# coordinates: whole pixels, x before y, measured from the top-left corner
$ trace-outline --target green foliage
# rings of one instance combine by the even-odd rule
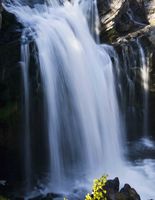
[[[107,181],[107,176],[103,176],[99,179],[95,179],[94,182],[92,190],[92,194],[87,194],[85,198],[85,200],[107,200],[106,195],[105,185]]]
[[[0,196],[0,200],[9,200],[9,199],[2,196]]]
[[[5,105],[5,106],[0,108],[0,120],[6,121],[7,120],[12,116],[15,116],[15,113],[17,113],[17,103],[15,102],[16,103],[11,103],[11,102]]]

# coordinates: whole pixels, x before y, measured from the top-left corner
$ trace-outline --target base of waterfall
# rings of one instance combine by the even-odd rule
[[[154,170],[153,170],[155,166],[153,165],[154,161],[143,160],[143,163],[138,163],[134,166],[129,164],[128,162],[128,166],[127,166],[122,169],[122,174],[119,174],[119,178],[109,179],[109,178],[114,177],[113,175],[109,177],[107,181],[105,187],[107,198],[107,200],[154,200],[155,195],[154,190],[154,182],[153,177],[155,177]],[[34,190],[26,194],[22,193],[18,187],[16,182],[11,184],[5,181],[0,181],[0,200],[84,200],[88,192],[90,193],[93,182],[93,179],[81,182],[77,180],[76,184],[74,183],[68,187],[68,190],[62,190],[52,191],[49,185],[45,184],[45,185],[41,184],[34,188]]]
[[[3,200],[13,200],[15,199],[22,200],[62,200],[66,199],[67,200],[84,200],[86,195],[88,192],[88,190],[80,187],[81,188],[75,188],[72,192],[68,194],[66,193],[62,194],[54,193],[40,194],[36,194],[35,197],[26,197],[28,198],[22,197],[14,197],[10,195],[6,194],[8,189],[9,189],[9,187],[6,183],[0,185],[0,199]],[[119,178],[116,177],[115,179],[111,180],[107,180],[105,187],[107,200],[114,200],[112,199],[119,200],[141,200],[140,196],[139,195],[134,188],[132,188],[129,184],[125,184],[121,189],[120,184]]]

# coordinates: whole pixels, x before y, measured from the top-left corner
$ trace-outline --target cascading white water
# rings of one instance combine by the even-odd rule
[[[127,100],[128,101],[128,105],[130,105],[130,113],[133,117],[137,115],[136,106],[136,101],[138,105],[139,104],[137,100],[138,99],[143,108],[143,114],[142,125],[143,123],[142,132],[142,137],[148,138],[148,128],[149,130],[148,123],[149,111],[148,107],[149,93],[149,72],[150,60],[149,62],[150,57],[150,53],[148,49],[144,50],[144,48],[142,45],[142,39],[138,38],[131,43],[125,44],[122,45],[122,55],[126,80],[127,80],[128,90],[128,96],[129,96]],[[140,79],[141,79],[139,88],[140,94],[141,92],[142,99],[137,98],[137,94],[136,89],[137,91],[137,87],[138,74],[140,75]]]
[[[44,5],[42,11],[37,8],[32,9],[27,6],[18,6],[10,5],[9,10],[14,13],[24,25],[33,28],[36,33],[35,41],[38,49],[41,75],[44,87],[45,100],[47,104],[47,111],[46,109],[48,131],[50,154],[50,163],[51,167],[50,176],[57,188],[62,183],[64,178],[70,175],[73,180],[73,175],[79,171],[84,173],[96,171],[96,166],[100,166],[103,172],[110,174],[117,173],[121,165],[120,134],[120,123],[119,112],[115,90],[112,64],[110,58],[103,48],[98,47],[90,36],[86,21],[77,4],[71,6],[68,2],[62,7],[55,8],[49,7],[46,12]]]
[[[49,143],[51,156],[50,160],[51,168],[51,177],[57,182],[56,186],[63,182],[63,177],[68,176],[68,170],[71,171],[76,167],[76,172],[81,171],[84,173],[95,170],[96,166],[103,166],[103,171],[112,174],[121,163],[119,141],[118,137],[120,129],[119,114],[116,97],[112,69],[112,65],[109,57],[103,50],[101,51],[96,45],[89,34],[85,19],[80,11],[78,7],[72,7],[67,3],[65,7],[54,10],[50,8],[48,13],[44,13],[45,17],[39,16],[39,20],[36,28],[37,34],[36,43],[38,48],[39,54],[40,67],[43,81],[48,110],[47,111]],[[114,171],[113,162],[117,163]],[[109,145],[109,141],[112,141],[113,145]],[[66,36],[65,41],[63,36]]]
[[[31,186],[30,183],[32,173],[31,172],[32,168],[31,163],[31,141],[30,136],[31,138],[30,131],[30,115],[29,117],[30,106],[29,97],[30,99],[29,90],[29,77],[28,73],[29,69],[29,59],[30,55],[29,48],[29,44],[26,43],[26,32],[28,32],[24,30],[22,36],[21,55],[21,63],[23,80],[24,96],[24,123],[23,121],[24,126],[23,128],[24,134],[24,138],[23,136],[24,142],[24,178],[27,186],[26,190],[29,190]]]
[[[44,90],[44,94],[46,105],[44,111],[46,122],[48,135],[49,157],[49,164],[50,168],[49,177],[51,184],[50,189],[54,191],[64,187],[69,180],[73,184],[75,180],[80,179],[85,176],[88,178],[96,176],[98,170],[100,175],[107,172],[110,176],[119,176],[122,180],[132,184],[135,188],[139,187],[141,191],[145,193],[144,197],[153,197],[154,193],[151,189],[150,183],[142,176],[137,172],[126,167],[123,161],[122,155],[121,128],[121,124],[114,82],[113,67],[109,56],[104,47],[98,46],[91,37],[86,20],[81,11],[77,3],[73,5],[67,2],[62,6],[58,6],[57,2],[53,5],[48,0],[48,4],[40,5],[33,5],[33,8],[19,4],[16,5],[11,3],[6,5],[8,10],[16,15],[18,19],[25,27],[29,27],[34,30],[35,34],[34,41],[38,49],[38,57],[40,65],[41,78]],[[28,56],[24,49],[23,54],[27,61]],[[25,85],[26,89],[28,84],[28,79],[25,78]],[[26,166],[28,170],[30,165]],[[131,175],[135,177],[130,179]],[[30,156],[28,161],[31,162]],[[148,189],[146,186],[148,183]]]
[[[136,71],[141,72],[144,68],[145,63],[149,74],[149,68],[150,64],[148,58],[150,54],[147,48],[146,56],[144,53],[144,49],[142,49],[143,53],[142,55],[139,48],[142,48],[141,41],[138,45],[136,40],[132,40],[132,42],[126,42],[121,45],[122,50],[122,54],[120,56],[120,61],[119,65],[121,65],[120,69],[123,70],[123,74],[119,74],[119,70],[117,73],[119,79],[121,76],[125,76],[121,83],[121,102],[125,105],[120,105],[123,107],[124,113],[127,112],[131,115],[134,122],[134,116],[137,121],[135,114],[140,113],[136,109],[136,102],[140,101],[141,105],[145,102],[144,95],[142,101],[140,98],[139,100],[140,94],[137,101],[137,94],[141,88],[141,87],[137,87],[137,81],[139,76],[136,75],[143,74]],[[133,160],[135,161],[126,163],[126,166],[123,166],[124,171],[120,176],[122,181],[130,183],[133,187],[137,189],[142,199],[149,199],[155,197],[154,188],[153,190],[155,172],[154,171],[154,166],[155,160],[151,159],[143,159],[139,156],[137,156],[137,160]],[[139,147],[143,149],[147,148],[154,149],[154,143],[152,140],[144,139],[143,138],[139,141],[136,140],[135,145],[136,148],[129,147],[128,151],[131,151],[132,156],[136,155],[137,149],[140,151]],[[141,76],[142,88],[143,88],[142,92],[144,92],[144,82],[142,76]],[[143,120],[144,124],[148,122]],[[146,108],[146,104],[143,106]],[[143,113],[147,115],[149,113]],[[129,134],[133,134],[130,131]],[[127,126],[128,121],[126,121]],[[148,104],[147,107],[148,109]],[[143,127],[143,122],[142,125]],[[139,86],[139,82],[138,85]]]
[[[97,44],[100,40],[99,35],[99,27],[100,25],[98,11],[97,4],[97,0],[73,0],[73,2],[75,5],[79,5],[81,8],[86,18],[88,23],[89,29],[93,37]]]
[[[149,64],[147,58],[147,57],[144,52],[144,50],[139,40],[137,40],[137,44],[139,49],[141,62],[141,75],[143,87],[143,105],[144,109],[143,114],[143,133],[144,137],[148,137],[148,98],[149,82]]]

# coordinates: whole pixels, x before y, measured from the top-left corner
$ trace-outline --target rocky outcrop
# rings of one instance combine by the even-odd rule
[[[21,106],[20,102],[22,97],[21,94],[21,70],[19,65],[20,51],[20,31],[17,31],[20,26],[17,22],[14,16],[5,11],[0,2],[0,95],[0,153],[0,157],[1,161],[0,170],[1,171],[0,176],[0,180],[6,179],[11,169],[15,176],[18,172],[20,177],[20,171],[18,167],[20,165],[19,160],[19,156],[20,146],[17,141],[21,140],[20,139],[21,120]]]
[[[148,63],[149,63],[149,92],[148,96],[149,106],[148,111],[149,125],[149,131],[151,136],[155,137],[154,131],[155,127],[154,123],[155,119],[155,115],[152,108],[155,106],[155,66],[155,13],[154,15],[155,7],[155,0],[130,0],[104,1],[105,3],[103,7],[103,1],[99,0],[98,5],[100,10],[99,13],[101,21],[101,42],[112,43],[114,46],[119,56],[120,64],[119,71],[120,69],[121,77],[118,79],[124,82],[121,84],[126,86],[123,91],[124,101],[119,104],[123,103],[127,105],[126,110],[128,110],[126,114],[127,118],[127,129],[130,137],[138,137],[137,133],[143,132],[142,128],[144,112],[143,91],[142,81],[141,74],[141,65],[139,49],[136,44],[138,40],[142,42],[142,47]],[[134,94],[131,88],[133,83]],[[133,114],[133,108],[137,114]],[[123,111],[124,114],[127,111]]]
[[[114,46],[119,58],[119,71],[120,75],[118,79],[120,81],[119,85],[121,85],[122,89],[119,95],[123,97],[120,101],[121,107],[123,104],[123,112],[125,117],[126,123],[127,132],[128,132],[127,136],[130,141],[135,140],[142,136],[143,131],[144,115],[147,114],[148,120],[148,129],[149,135],[153,138],[155,138],[154,130],[155,128],[155,115],[154,111],[155,101],[155,50],[154,40],[151,38],[154,37],[154,27],[148,26],[143,29],[139,30],[124,37],[119,38],[115,44],[114,42]],[[145,105],[146,106],[144,98],[144,87],[142,77],[142,69],[145,64],[141,62],[145,62],[148,69],[149,74],[149,78],[147,94],[148,96],[147,103],[148,105],[146,109]],[[143,54],[142,56],[140,48],[142,48]],[[147,113],[145,112],[147,108]]]
[[[115,41],[119,38],[123,36],[127,37],[133,34],[144,34],[150,32],[148,31],[152,31],[152,27],[154,27],[155,23],[155,0],[105,0],[107,1],[102,0],[98,0],[98,5],[100,20],[101,25],[100,26],[100,32],[101,42],[110,42],[110,43]],[[154,32],[151,32],[152,41],[155,40],[153,34],[154,36]]]
[[[124,1],[125,0],[115,0],[107,1],[109,0],[103,1],[105,0],[99,0],[98,3],[99,16],[101,25],[100,24],[101,40],[103,41],[107,41],[107,39],[113,39],[114,35],[114,34],[117,35],[117,34],[114,28],[115,24],[115,22],[114,21],[119,12],[120,9]],[[114,36],[116,37],[118,36]]]
[[[125,184],[123,188],[120,189],[119,179],[117,178],[116,178],[112,180],[108,180],[106,184],[105,188],[107,192],[107,200],[139,200],[141,199],[139,195],[134,188],[132,188],[129,184]]]
[[[106,43],[108,39],[111,42],[115,40],[117,38],[123,35],[125,35],[132,32],[142,28],[149,24],[146,13],[145,6],[143,0],[117,0],[105,1],[107,2],[106,6],[100,6],[103,4],[102,0],[99,0],[98,6],[99,8],[99,13],[101,21],[101,29],[100,27],[101,33],[101,41]],[[102,9],[103,10],[105,11],[103,13]]]
[[[155,25],[155,0],[144,0],[144,4],[147,16],[147,18],[148,20],[151,25]]]
[[[16,41],[20,38],[21,32],[21,24],[18,23],[14,15],[7,12],[6,10],[2,9],[2,11],[0,15],[1,20],[0,37],[0,44],[4,44],[9,43],[15,41]]]
[[[0,34],[0,95],[0,153],[0,157],[1,161],[0,170],[1,171],[0,176],[0,180],[6,178],[13,167],[14,174],[19,173],[20,175],[20,171],[18,167],[19,165],[19,150],[20,146],[16,144],[18,140],[19,142],[20,136],[20,132],[19,132],[21,125],[21,108],[20,104],[21,96],[21,71],[18,63],[20,56],[20,50],[19,33],[14,30],[16,30],[15,19],[12,15],[8,14],[6,11],[2,10],[1,6],[0,17],[1,21]]]

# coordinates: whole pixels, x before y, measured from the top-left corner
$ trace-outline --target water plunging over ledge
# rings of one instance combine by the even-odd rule
[[[49,150],[48,175],[48,186],[51,191],[58,191],[69,190],[68,185],[73,185],[77,181],[83,181],[84,176],[88,179],[106,173],[112,176],[119,176],[124,181],[134,184],[135,188],[139,187],[141,191],[144,191],[144,197],[148,193],[151,199],[152,191],[149,182],[145,181],[145,178],[132,169],[126,167],[123,157],[122,130],[123,124],[121,120],[116,92],[113,68],[109,53],[104,46],[100,46],[96,44],[90,33],[86,19],[77,3],[72,5],[68,2],[60,5],[55,1],[51,3],[41,5],[35,4],[31,7],[19,0],[15,4],[7,0],[6,9],[10,12],[14,13],[23,26],[31,29],[35,32],[34,37],[34,42],[37,47],[40,73],[44,92],[44,102],[45,104],[43,113],[47,129],[44,136],[48,138],[47,145]],[[27,138],[25,148],[26,153],[25,164],[26,168],[25,172],[30,186],[31,184],[31,163],[32,161],[30,149],[31,137],[28,122],[29,104],[31,97],[28,91],[28,71],[25,69],[23,73],[25,89],[25,114]],[[22,47],[22,58],[25,68],[28,68],[28,43]],[[130,179],[131,174],[135,177],[134,181]],[[85,9],[85,4],[81,6]],[[144,187],[148,184],[148,188]],[[143,183],[139,186],[142,181]]]

